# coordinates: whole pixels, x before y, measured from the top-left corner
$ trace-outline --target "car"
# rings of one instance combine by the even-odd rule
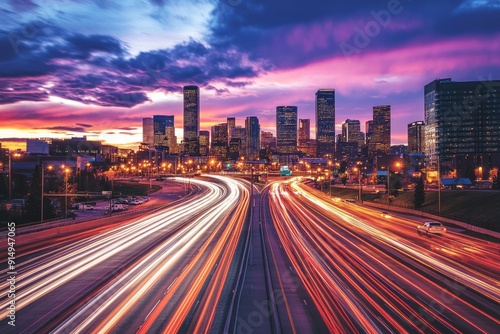
[[[82,210],[94,210],[95,208],[95,207],[89,204],[79,204],[79,209]]]
[[[353,198],[348,198],[343,201],[345,202],[351,202],[352,203],[357,201]]]
[[[391,218],[391,216],[388,212],[384,211],[382,212],[381,213],[381,217],[387,218]]]
[[[424,234],[428,236],[435,234],[441,235],[446,233],[447,229],[439,222],[432,221],[428,221],[417,227],[418,234],[420,235]]]
[[[127,210],[127,207],[122,204],[113,204],[111,207],[111,211],[122,211]]]

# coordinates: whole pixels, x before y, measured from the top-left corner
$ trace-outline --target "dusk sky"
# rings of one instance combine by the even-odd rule
[[[142,138],[142,118],[156,114],[175,115],[176,128],[182,130],[182,86],[196,84],[201,89],[201,128],[206,130],[230,116],[237,117],[237,125],[243,125],[246,116],[258,116],[262,130],[275,132],[275,111],[277,105],[297,105],[300,118],[309,118],[314,125],[314,93],[321,88],[334,88],[336,92],[336,132],[340,133],[340,124],[347,118],[358,119],[363,123],[371,118],[373,105],[391,104],[392,108],[392,144],[405,144],[407,123],[423,119],[423,86],[434,79],[451,77],[454,81],[466,81],[500,79],[500,0],[397,1],[255,0],[176,0],[125,1],[113,0],[66,0],[62,1],[8,0],[0,3],[0,138],[70,137],[87,135],[88,139],[136,149]]]

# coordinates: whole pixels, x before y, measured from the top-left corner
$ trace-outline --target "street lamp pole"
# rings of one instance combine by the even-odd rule
[[[329,195],[331,198],[332,194],[332,181],[333,175],[332,162],[331,160],[328,162],[329,166]]]
[[[41,166],[41,217],[40,222],[43,222],[44,218],[44,164],[42,161]]]
[[[13,153],[9,152],[8,167],[9,171],[8,178],[8,195],[9,203],[11,203],[12,195],[12,164],[11,160],[12,158],[12,154]]]
[[[359,189],[359,202],[362,203],[363,203],[362,196],[362,192],[361,175],[361,169],[362,168],[358,167],[358,173]]]
[[[390,164],[387,169],[387,183],[388,197],[390,197]]]
[[[67,214],[68,200],[68,178],[69,168],[65,168],[64,172],[65,176],[65,214],[64,218],[67,218]]]
[[[438,212],[440,215],[441,209],[441,183],[440,166],[440,158],[438,153],[437,157],[437,161],[438,177]]]

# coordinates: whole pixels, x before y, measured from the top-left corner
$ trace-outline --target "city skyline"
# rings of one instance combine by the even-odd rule
[[[336,89],[335,132],[340,133],[342,121],[349,118],[365,122],[370,120],[373,106],[390,104],[393,118],[391,144],[407,144],[407,124],[424,119],[423,87],[434,79],[451,77],[457,81],[483,81],[499,77],[500,34],[495,24],[500,5],[492,2],[460,1],[434,4],[430,11],[428,1],[415,2],[401,1],[358,2],[350,4],[327,4],[317,1],[305,3],[242,1],[187,1],[180,5],[157,1],[146,2],[136,6],[110,2],[105,5],[94,2],[65,4],[57,3],[43,4],[34,0],[20,3],[7,2],[0,5],[5,17],[0,26],[1,41],[0,62],[0,111],[2,115],[1,138],[23,138],[84,136],[114,145],[136,148],[142,140],[142,119],[156,115],[174,115],[177,129],[183,128],[183,85],[200,86],[200,130],[206,130],[230,117],[235,117],[241,125],[248,114],[258,116],[262,130],[276,133],[274,109],[281,104],[298,106],[298,117],[312,120],[311,132],[315,134],[315,92],[323,87]]]

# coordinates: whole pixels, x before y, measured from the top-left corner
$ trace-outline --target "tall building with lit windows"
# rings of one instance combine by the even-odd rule
[[[154,125],[153,118],[149,117],[147,118],[143,118],[143,143],[146,143],[152,146],[154,145]]]
[[[427,167],[436,169],[439,161],[442,172],[446,167],[456,171],[457,177],[467,177],[473,179],[489,179],[490,171],[500,167],[500,80],[491,80],[464,82],[454,82],[449,78],[435,80],[424,86],[425,146],[425,151]]]
[[[211,154],[216,157],[220,160],[226,160],[228,153],[228,133],[227,129],[228,125],[227,123],[220,123],[220,124],[212,126],[212,130],[211,134],[212,138],[211,145]]]
[[[318,157],[333,156],[335,148],[335,89],[321,89],[316,92],[315,101],[316,129],[317,153]]]
[[[201,156],[206,156],[210,154],[210,132],[205,130],[201,130],[199,133],[200,153]]]
[[[341,141],[344,142],[357,143],[360,149],[364,144],[364,134],[360,128],[360,121],[356,120],[346,119],[342,124]]]
[[[310,119],[299,119],[298,137],[299,145],[302,143],[307,142],[305,141],[310,140]]]
[[[199,155],[200,153],[199,141],[200,121],[200,95],[198,86],[184,86],[183,91],[183,100],[184,102],[183,109],[184,141],[184,153],[191,155]]]
[[[416,121],[411,123],[407,125],[408,145],[408,153],[423,153],[424,151],[425,127],[425,123],[422,121]]]
[[[258,118],[254,116],[250,116],[245,119],[246,138],[245,142],[246,148],[246,158],[249,160],[259,160],[259,154],[261,145],[260,136],[261,132],[260,131],[260,126]]]
[[[171,144],[171,139],[170,141],[167,135],[167,128],[174,127],[174,116],[172,115],[169,116],[165,115],[153,115],[153,133],[154,135],[153,146],[158,149],[163,150],[168,150],[168,148]]]
[[[228,146],[230,141],[230,140],[234,132],[234,129],[236,125],[236,121],[235,117],[227,117],[227,130]]]
[[[293,154],[297,152],[297,122],[298,110],[296,106],[278,106],[276,109],[276,120],[277,142],[277,152],[281,154]]]
[[[370,143],[369,151],[372,157],[378,153],[390,154],[391,138],[391,105],[383,105],[379,106],[373,106],[373,134]]]

